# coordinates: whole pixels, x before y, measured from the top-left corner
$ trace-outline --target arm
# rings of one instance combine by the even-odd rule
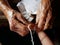
[[[9,10],[11,14],[12,13],[12,9],[8,3],[7,0],[0,0],[0,9],[4,14],[7,18],[7,19],[13,15],[9,15],[8,12]]]
[[[29,31],[28,30],[27,26],[29,23],[23,18],[25,17],[22,17],[21,13],[18,12],[12,9],[8,3],[7,0],[0,0],[0,9],[4,14],[8,20],[10,27],[11,31],[13,31],[17,33],[22,36],[26,36],[24,35],[28,34]],[[22,22],[22,23],[21,24],[21,22]]]
[[[38,36],[42,44],[43,45],[53,45],[52,41],[49,39],[49,37],[43,32],[39,32],[42,30],[43,30],[47,29],[50,25],[50,21],[52,17],[52,13],[50,0],[41,0],[39,6],[39,10],[37,12],[36,20],[36,24],[39,26],[37,27],[41,29],[37,30],[36,30],[38,34]]]
[[[43,45],[53,45],[52,41],[51,41],[47,35],[43,32],[39,32],[38,35],[39,38],[42,44]]]

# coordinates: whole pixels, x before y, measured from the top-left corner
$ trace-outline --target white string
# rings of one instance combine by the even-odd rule
[[[30,32],[31,38],[32,45],[34,45],[33,37],[32,32],[29,26],[31,25],[28,25],[28,28]]]

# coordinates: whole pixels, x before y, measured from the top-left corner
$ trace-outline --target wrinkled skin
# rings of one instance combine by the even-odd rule
[[[13,31],[17,33],[22,36],[24,36],[29,32],[27,27],[29,23],[25,20],[19,12],[15,11],[14,12],[14,13],[12,17],[12,18],[9,19],[9,23],[11,31]],[[11,19],[11,20],[10,21],[10,19]]]
[[[0,9],[4,14],[8,20],[11,31],[13,31],[17,33],[22,36],[26,36],[24,35],[28,34],[29,31],[27,27],[29,23],[30,24],[31,23],[27,22],[21,14],[22,13],[20,13],[16,11],[11,8],[6,0],[0,0]]]
[[[21,15],[22,14],[14,10],[10,7],[8,3],[5,3],[8,1],[2,0],[0,0],[0,10],[2,11],[7,18],[10,26],[11,31],[13,31],[17,33],[22,36],[24,36],[28,34],[29,33],[28,26],[30,23],[30,28],[34,30],[35,29],[37,33],[44,30],[49,28],[50,26],[50,21],[52,17],[51,7],[50,2],[49,0],[41,0],[40,4],[39,5],[39,9],[37,10],[36,21],[36,25],[33,24],[28,22],[29,21],[24,20],[26,19]],[[8,13],[9,10],[11,13]],[[2,4],[1,2],[2,1]],[[3,5],[3,6],[2,7],[2,5]],[[3,8],[4,7],[6,8]]]
[[[50,28],[51,24],[50,22],[52,18],[52,11],[51,7],[50,0],[41,0],[40,5],[39,3],[39,8],[37,12],[36,19],[36,23],[39,29],[40,28],[40,30],[38,30],[38,32],[41,31],[41,30],[45,30],[49,28]]]

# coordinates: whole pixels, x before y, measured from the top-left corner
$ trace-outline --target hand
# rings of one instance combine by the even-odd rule
[[[14,13],[10,16],[8,18],[9,23],[11,31],[13,31],[17,33],[22,36],[26,36],[24,35],[28,34],[28,32],[29,32],[27,27],[29,23],[29,22],[26,21],[22,15],[18,12],[13,10],[12,13]]]
[[[49,27],[50,29],[51,24],[52,14],[51,5],[49,0],[41,0],[40,3],[39,8],[37,12],[36,19],[36,23],[38,27],[39,28],[41,29],[39,30],[37,30],[37,32],[48,29]]]
[[[21,13],[18,12],[12,9],[8,3],[7,0],[0,0],[0,9],[4,14],[8,20],[10,27],[11,31],[13,31],[17,33],[22,36],[24,36],[29,32],[27,26],[29,23],[30,22],[27,22],[21,14]]]

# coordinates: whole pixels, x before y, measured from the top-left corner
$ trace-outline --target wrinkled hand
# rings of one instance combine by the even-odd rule
[[[13,31],[17,33],[22,36],[24,36],[29,32],[27,26],[29,23],[29,21],[28,23],[20,13],[16,11],[12,11],[13,13],[11,17],[10,15],[8,19],[11,31]]]
[[[40,5],[39,3],[39,8],[37,12],[36,19],[36,23],[38,27],[39,28],[41,29],[36,31],[38,31],[38,32],[42,30],[46,30],[46,29],[50,28],[51,24],[52,14],[51,5],[49,0],[41,0]]]
[[[12,9],[8,3],[7,0],[0,0],[0,9],[4,14],[8,20],[11,31],[13,31],[17,33],[22,36],[24,36],[29,32],[27,26],[29,24],[20,13]]]

